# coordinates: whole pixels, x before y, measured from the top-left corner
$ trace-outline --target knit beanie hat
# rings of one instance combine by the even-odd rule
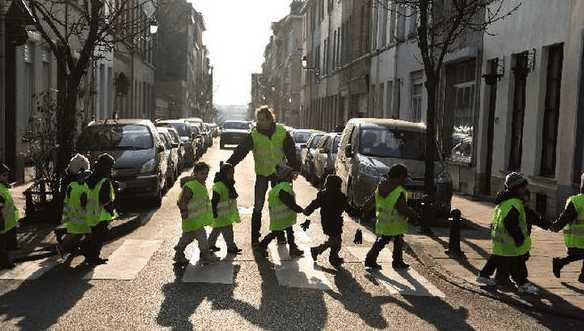
[[[68,166],[67,171],[69,174],[76,175],[82,172],[90,170],[90,163],[88,159],[84,156],[80,154],[75,154],[71,159]]]
[[[517,172],[514,172],[507,175],[505,181],[505,188],[508,190],[512,190],[525,185],[528,185],[528,181],[522,174]]]

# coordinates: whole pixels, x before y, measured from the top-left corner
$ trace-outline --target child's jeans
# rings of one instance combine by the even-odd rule
[[[198,242],[199,249],[202,255],[209,254],[209,248],[206,231],[204,227],[197,230],[191,232],[187,232],[183,233],[179,241],[175,247],[175,258],[174,256],[175,261],[180,260],[185,260],[185,250],[187,246],[195,240]]]
[[[209,247],[215,246],[219,235],[223,235],[223,239],[225,240],[228,249],[238,249],[234,241],[233,225],[223,227],[219,228],[214,228],[210,234],[208,239],[208,243]]]

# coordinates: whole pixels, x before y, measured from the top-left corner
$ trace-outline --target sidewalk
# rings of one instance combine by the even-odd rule
[[[448,229],[436,228],[434,237],[428,237],[415,234],[410,235],[405,239],[416,256],[428,265],[436,267],[441,274],[446,275],[449,279],[458,281],[466,287],[483,291],[475,281],[477,274],[484,265],[491,251],[491,244],[489,226],[494,205],[490,203],[475,201],[456,195],[453,199],[453,207],[461,210],[464,217],[474,224],[473,229],[463,229],[461,236],[461,249],[466,255],[466,259],[452,259],[444,253],[448,245]],[[542,294],[539,298],[520,296],[515,292],[501,292],[485,291],[500,296],[507,301],[512,301],[536,308],[569,314],[584,317],[584,285],[577,281],[582,266],[582,262],[572,264],[563,268],[561,279],[555,278],[552,272],[552,257],[565,255],[566,250],[562,233],[553,233],[534,227],[532,234],[533,246],[530,260],[528,261],[529,279],[542,290]]]

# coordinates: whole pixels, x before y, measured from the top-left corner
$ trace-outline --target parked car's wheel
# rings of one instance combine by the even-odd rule
[[[163,192],[162,188],[160,188],[156,196],[154,197],[153,202],[154,207],[158,208],[161,207],[162,203],[163,196]]]

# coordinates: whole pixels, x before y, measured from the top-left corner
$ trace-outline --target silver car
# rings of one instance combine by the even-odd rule
[[[327,133],[320,141],[314,155],[314,179],[322,183],[328,174],[335,174],[335,163],[341,134],[337,133]]]
[[[354,205],[361,205],[372,196],[381,178],[387,174],[390,166],[397,163],[404,164],[408,169],[410,177],[405,186],[411,194],[408,202],[414,204],[420,203],[424,196],[425,150],[425,136],[426,128],[424,124],[388,119],[350,119],[342,134],[335,167],[336,173],[343,179],[343,190]],[[450,212],[452,193],[452,183],[448,170],[441,160],[439,156],[435,156],[435,184],[434,207],[439,214],[446,214]]]
[[[174,142],[170,132],[168,128],[164,127],[157,127],[158,132],[164,144],[166,149],[165,154],[167,159],[167,163],[166,184],[167,188],[169,190],[179,176],[179,144]]]

